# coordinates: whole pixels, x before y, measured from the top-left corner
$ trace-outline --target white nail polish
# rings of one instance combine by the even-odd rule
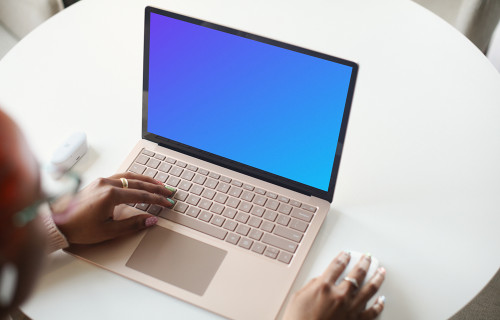
[[[386,297],[384,296],[380,296],[377,301],[378,304],[385,304]]]
[[[7,263],[1,268],[0,273],[0,307],[6,307],[10,305],[14,297],[15,292],[17,285],[17,281],[18,275],[17,268],[11,263]]]

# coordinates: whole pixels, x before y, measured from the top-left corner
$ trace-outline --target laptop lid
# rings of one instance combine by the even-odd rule
[[[145,26],[142,137],[163,146],[192,156],[304,194],[332,201],[342,151],[358,68],[356,63],[260,36],[151,7],[146,7]]]

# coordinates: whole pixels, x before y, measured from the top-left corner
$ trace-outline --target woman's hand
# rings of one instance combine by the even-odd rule
[[[379,297],[371,307],[366,308],[367,301],[373,297],[380,287],[385,277],[385,269],[379,268],[371,279],[366,282],[364,286],[358,289],[354,284],[349,281],[344,280],[339,285],[335,285],[335,283],[344,270],[350,260],[350,254],[346,252],[342,252],[335,258],[321,276],[312,280],[303,288],[294,294],[285,311],[284,319],[288,320],[301,319],[333,319],[337,320],[352,319],[367,320],[374,319],[383,311],[385,297]],[[365,277],[371,262],[370,255],[364,255],[347,276],[356,280],[360,285]]]
[[[65,236],[70,244],[93,244],[121,236],[128,233],[140,230],[153,225],[158,221],[155,216],[147,214],[134,215],[122,220],[113,219],[124,212],[133,208],[126,206],[116,207],[121,204],[134,203],[144,203],[153,204],[172,208],[174,201],[169,199],[175,191],[169,190],[160,182],[148,177],[128,172],[105,178],[99,178],[77,194],[71,199],[67,209],[68,201],[63,199],[52,205],[54,223]],[[129,186],[125,189],[120,178],[126,178]]]

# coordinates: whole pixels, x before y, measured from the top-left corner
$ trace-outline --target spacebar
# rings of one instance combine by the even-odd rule
[[[161,217],[171,221],[185,226],[201,232],[220,239],[223,240],[228,232],[224,230],[214,227],[204,222],[191,218],[187,216],[171,210],[165,209],[158,215]]]

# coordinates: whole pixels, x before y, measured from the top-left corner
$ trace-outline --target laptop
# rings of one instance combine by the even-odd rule
[[[160,218],[157,225],[140,233],[92,246],[70,248],[70,253],[120,275],[225,317],[236,319],[272,319],[276,318],[328,212],[332,201],[358,69],[357,64],[343,59],[202,20],[147,6],[145,13],[142,137],[117,172],[130,171],[150,176],[176,189],[174,207],[170,209],[144,204],[121,205],[124,213],[133,214],[148,212]]]

